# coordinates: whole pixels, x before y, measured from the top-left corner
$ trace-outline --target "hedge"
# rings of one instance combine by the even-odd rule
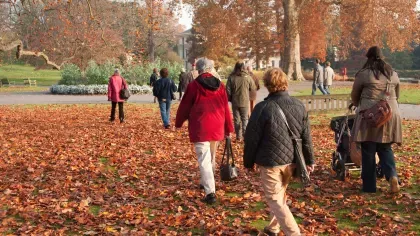
[[[50,92],[53,94],[57,94],[78,95],[102,95],[107,94],[108,90],[108,85],[52,85],[54,86],[50,87]],[[130,85],[129,84],[129,89],[132,95],[133,94],[147,94],[152,93],[152,88],[148,86]]]

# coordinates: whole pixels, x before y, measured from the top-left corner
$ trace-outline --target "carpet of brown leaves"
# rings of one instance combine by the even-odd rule
[[[223,184],[216,173],[218,203],[210,207],[200,201],[204,193],[198,189],[199,174],[197,162],[185,128],[178,131],[166,131],[162,128],[157,106],[148,105],[127,105],[126,110],[127,123],[121,124],[108,122],[109,106],[99,105],[19,106],[0,106],[0,233],[6,235],[39,234],[92,235],[116,234],[137,235],[200,235],[204,234],[231,235],[258,234],[268,219],[268,210],[264,202],[257,173],[246,174],[243,170],[241,157],[242,149],[241,144],[235,144],[236,159],[241,171],[239,180]],[[308,235],[415,235],[420,229],[420,201],[419,180],[420,134],[418,121],[404,121],[404,132],[407,143],[397,149],[398,170],[403,184],[402,193],[393,195],[388,192],[388,184],[383,180],[379,180],[380,191],[375,194],[361,194],[360,189],[359,171],[352,172],[346,182],[334,181],[330,167],[331,154],[335,147],[332,131],[328,128],[330,117],[323,115],[312,117],[313,122],[312,131],[318,166],[313,176],[313,186],[303,190],[296,182],[289,186],[289,204],[302,230]],[[220,163],[222,148],[220,146],[218,159]]]

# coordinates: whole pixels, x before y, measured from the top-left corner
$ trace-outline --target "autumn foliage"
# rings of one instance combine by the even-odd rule
[[[264,225],[269,215],[263,196],[258,173],[247,174],[243,169],[241,157],[243,147],[236,143],[234,150],[241,177],[235,182],[222,183],[216,173],[217,204],[209,206],[199,200],[205,195],[198,187],[199,173],[196,157],[189,141],[186,127],[178,131],[162,130],[158,108],[154,106],[127,104],[125,124],[107,122],[110,107],[103,105],[72,105],[0,107],[0,221],[0,233],[5,234],[61,234],[92,235],[116,234],[199,235],[207,233],[218,235],[233,235],[256,234]],[[313,186],[303,190],[296,182],[289,185],[289,203],[302,231],[309,235],[329,234],[334,235],[387,235],[391,234],[415,235],[420,221],[419,160],[420,155],[419,124],[414,121],[404,121],[404,145],[396,149],[396,157],[400,164],[398,170],[403,186],[401,194],[390,195],[386,181],[379,180],[380,191],[376,194],[361,194],[359,172],[353,171],[346,182],[335,181],[331,176],[330,164],[331,154],[335,148],[332,131],[328,129],[329,118],[325,114],[311,117],[317,167],[313,177]],[[219,164],[223,145],[220,145],[218,159]]]

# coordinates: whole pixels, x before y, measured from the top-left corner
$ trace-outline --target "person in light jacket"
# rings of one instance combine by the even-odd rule
[[[390,185],[391,192],[398,192],[400,188],[398,178],[392,147],[393,143],[402,144],[402,123],[398,103],[400,85],[400,81],[397,73],[393,70],[391,66],[385,62],[381,49],[375,46],[370,48],[366,55],[367,61],[363,67],[356,75],[351,94],[352,101],[353,105],[357,107],[359,111],[370,108],[376,104],[380,99],[386,99],[392,110],[392,118],[382,126],[378,128],[371,127],[366,123],[361,115],[357,114],[352,131],[352,138],[354,142],[361,143],[362,155],[362,176],[363,186],[362,190],[365,192],[376,192],[376,162],[375,155],[377,152],[380,160],[380,165]]]
[[[295,164],[293,143],[288,131],[286,124],[281,115],[280,108],[281,108],[293,133],[302,140],[302,149],[308,171],[311,172],[314,170],[314,158],[309,120],[308,115],[302,102],[288,94],[288,82],[287,75],[279,68],[274,68],[267,71],[263,78],[264,84],[269,92],[269,96],[257,105],[251,115],[245,135],[244,144],[244,152],[243,159],[244,167],[252,171],[255,165],[259,166],[261,182],[264,190],[265,197],[271,212],[271,219],[269,225],[264,229],[264,233],[270,235],[279,235],[280,229],[288,236],[300,236],[300,230],[287,204],[286,189],[291,179]]]
[[[120,98],[120,93],[122,89],[129,89],[125,80],[121,75],[120,77],[120,73],[118,69],[116,69],[113,75],[109,78],[108,89],[108,101],[111,101],[112,107],[111,105],[111,109],[110,122],[114,122],[115,120],[116,105],[118,104],[119,116],[120,123],[124,123],[124,116],[123,105],[125,100],[124,100]]]
[[[326,66],[324,70],[324,89],[327,94],[330,95],[330,91],[329,89],[332,84],[333,80],[335,76],[334,70],[331,68],[331,64],[330,62],[326,62]]]

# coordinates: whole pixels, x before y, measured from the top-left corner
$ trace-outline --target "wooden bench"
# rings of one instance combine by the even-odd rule
[[[10,81],[6,78],[2,78],[0,84],[0,86],[4,86],[7,85],[8,86],[13,85],[16,83],[14,81]]]
[[[36,81],[37,80],[25,79],[24,80],[24,85],[29,85],[30,87],[33,86],[37,86]]]
[[[298,96],[294,97],[296,98],[303,102],[307,111],[310,113],[322,112],[333,111],[344,111],[348,110],[348,108],[351,102],[351,99],[349,94],[339,94],[337,95],[325,95],[303,96]]]

